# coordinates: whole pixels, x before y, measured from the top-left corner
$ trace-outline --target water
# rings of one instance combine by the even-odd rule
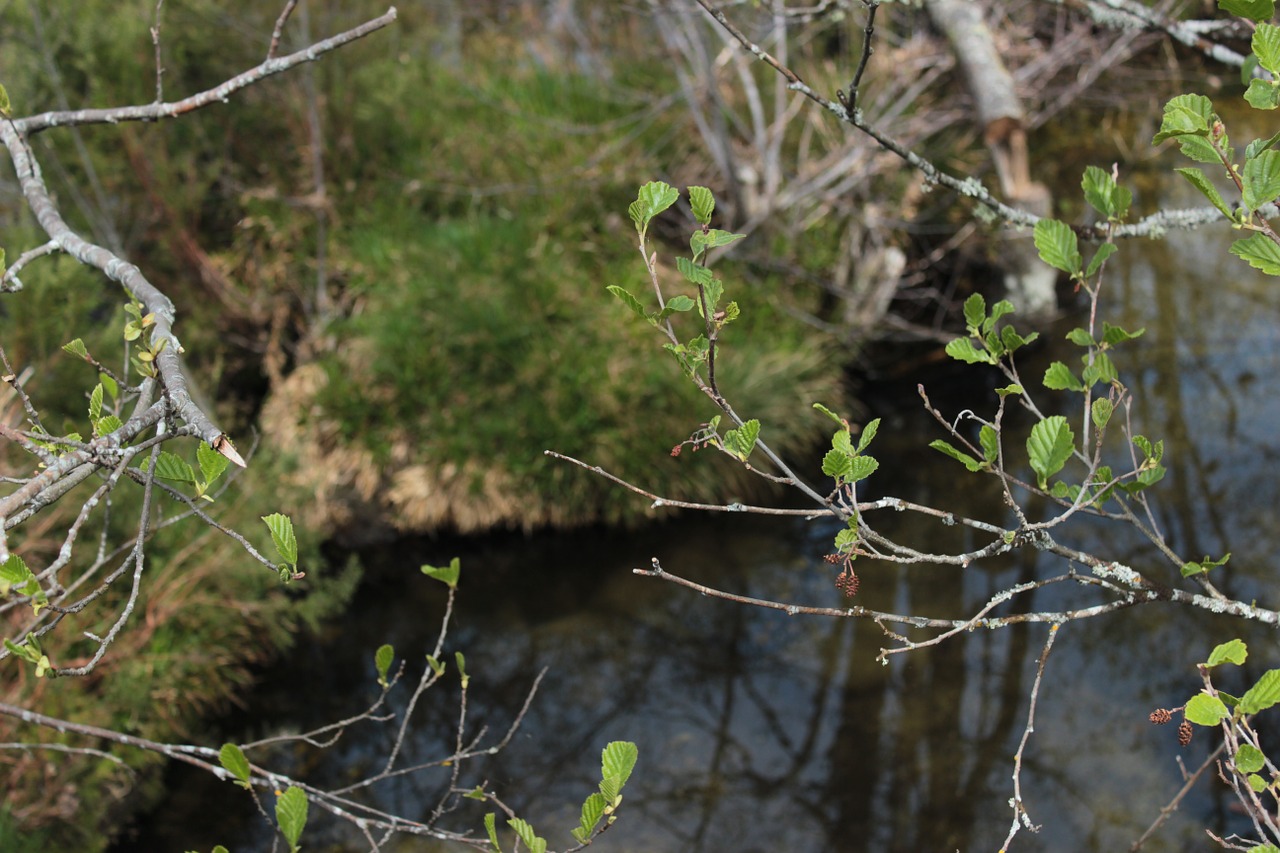
[[[548,671],[517,736],[504,753],[464,772],[464,786],[484,781],[562,850],[582,799],[594,787],[599,751],[609,740],[635,740],[641,755],[618,822],[596,846],[603,851],[997,850],[1010,827],[1013,765],[1047,625],[973,633],[878,664],[877,654],[892,641],[871,622],[804,616],[734,604],[630,573],[658,556],[667,570],[723,590],[804,605],[842,606],[833,568],[822,561],[835,530],[829,522],[688,516],[634,531],[410,541],[361,555],[370,573],[347,618],[263,676],[243,713],[225,723],[230,741],[303,729],[355,713],[375,695],[372,656],[379,643],[393,643],[415,679],[435,638],[444,599],[440,585],[419,575],[418,565],[463,558],[460,606],[445,652],[464,650],[472,677],[467,732],[506,730],[540,669]],[[1220,583],[1230,595],[1269,602],[1277,547],[1276,488],[1280,283],[1263,279],[1224,252],[1231,235],[1209,229],[1161,244],[1127,244],[1111,266],[1104,317],[1148,333],[1116,355],[1134,397],[1134,431],[1166,440],[1168,476],[1158,489],[1154,518],[1180,556],[1234,555]],[[1215,644],[1241,634],[1251,641],[1250,679],[1277,662],[1274,633],[1173,605],[1154,605],[1064,625],[1046,667],[1036,723],[1022,766],[1023,798],[1040,832],[1019,834],[1018,850],[1126,850],[1182,785],[1178,761],[1194,770],[1213,746],[1205,731],[1181,749],[1172,730],[1146,721],[1154,707],[1178,707],[1199,688],[1193,667]],[[883,463],[868,488],[998,522],[1007,519],[996,485],[923,447],[943,434],[914,401],[914,376],[875,390],[873,402],[886,420],[873,450]],[[1027,551],[960,570],[952,567],[857,564],[863,585],[854,603],[877,609],[952,617],[968,614],[1008,585],[1065,572],[1065,563]],[[238,788],[174,767],[166,805],[120,850],[269,849],[269,832]],[[356,726],[328,751],[300,750],[271,759],[316,784],[338,786],[377,766],[390,741],[387,726]],[[1204,849],[1204,829],[1247,832],[1223,786],[1208,773],[1144,850]],[[1129,529],[1088,519],[1062,532],[1060,539],[1177,584],[1176,573]],[[448,753],[458,712],[456,680],[428,695],[405,747],[405,765]],[[436,768],[375,790],[377,805],[415,818],[430,814],[450,771]],[[887,511],[874,520],[883,532],[938,551],[982,544],[964,529]],[[951,416],[964,407],[991,413],[993,383],[970,369],[929,378],[932,401]],[[1052,358],[1077,366],[1078,351],[1061,337],[1082,318],[1069,316],[1024,363],[1024,379],[1032,385]],[[308,851],[365,849],[347,829],[319,820],[303,839]],[[1063,585],[1036,592],[1028,601],[1040,608],[1089,605],[1105,598]],[[454,830],[479,830],[485,806],[469,804],[443,822]],[[1191,200],[1173,186],[1159,202],[1184,205]],[[435,850],[418,838],[386,850]],[[1030,518],[1045,518],[1051,507],[1032,501]],[[702,456],[654,464],[709,464]]]

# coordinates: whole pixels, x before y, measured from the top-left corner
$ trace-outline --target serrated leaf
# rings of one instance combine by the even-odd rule
[[[1091,405],[1091,418],[1096,429],[1100,430],[1104,429],[1109,422],[1114,410],[1114,406],[1110,400],[1106,398],[1096,398]]]
[[[1092,277],[1100,270],[1102,266],[1117,250],[1117,246],[1113,243],[1103,243],[1098,248],[1091,259],[1089,264],[1085,272],[1085,277]]]
[[[388,684],[387,678],[390,667],[394,659],[394,647],[388,644],[384,644],[378,648],[375,654],[375,665],[378,677],[378,681],[379,685],[385,688]]]
[[[1251,48],[1259,63],[1262,67],[1273,74],[1280,74],[1280,27],[1263,22],[1258,24],[1251,39]]]
[[[100,436],[107,435],[119,429],[123,424],[119,417],[108,414],[99,419],[95,425],[95,435]]]
[[[1110,216],[1110,196],[1114,183],[1112,176],[1097,166],[1086,166],[1082,179],[1082,189],[1086,202],[1098,212],[1104,216]]]
[[[80,358],[84,359],[88,359],[88,353],[82,338],[77,338],[63,345],[62,349],[67,352]]]
[[[456,588],[460,575],[460,558],[454,557],[448,567],[435,567],[428,565],[420,566],[423,574],[444,583],[452,589]]]
[[[221,766],[245,787],[249,787],[249,782],[251,769],[248,761],[240,747],[231,743],[226,743],[220,748],[219,759]]]
[[[677,268],[684,278],[694,284],[708,284],[715,276],[710,268],[694,263],[689,259],[682,256],[676,258]]]
[[[609,285],[605,289],[611,293],[621,301],[629,308],[638,315],[642,317],[646,316],[645,310],[642,304],[627,290],[617,285]]]
[[[1275,10],[1274,0],[1218,0],[1219,7],[1228,12],[1258,22],[1268,21],[1274,16]]]
[[[989,315],[982,325],[982,330],[984,333],[989,332],[994,328],[996,323],[1004,317],[1015,312],[1015,307],[1009,300],[1000,300],[992,306]]]
[[[1249,211],[1256,210],[1280,196],[1280,151],[1268,150],[1245,162],[1242,175],[1243,186],[1242,191],[1242,203]]]
[[[969,455],[957,449],[944,440],[939,439],[931,442],[929,446],[962,463],[971,472],[977,472],[983,469],[983,464]]]
[[[629,212],[638,229],[643,231],[648,225],[652,218],[670,207],[678,198],[678,191],[664,182],[655,181],[644,184],[639,190],[636,202],[629,208]]]
[[[197,460],[206,485],[212,484],[225,471],[229,464],[229,460],[206,443],[200,442],[197,447]]]
[[[532,853],[545,853],[546,847],[546,841],[536,835],[531,825],[525,820],[518,818],[509,819],[508,824],[518,837]]]
[[[1145,334],[1145,328],[1141,328],[1133,332],[1130,332],[1120,327],[1112,325],[1104,321],[1103,325],[1104,329],[1103,342],[1112,346],[1122,342],[1138,338]]]
[[[952,358],[969,364],[978,363],[994,364],[997,360],[990,352],[977,350],[970,338],[957,338],[948,343],[945,348],[945,352]]]
[[[187,483],[196,483],[196,478],[190,465],[180,457],[168,451],[161,451],[155,465],[155,473],[157,477],[168,480]],[[148,470],[146,462],[142,469]]]
[[[1240,699],[1239,708],[1244,714],[1252,715],[1280,703],[1280,669],[1272,669],[1263,674],[1256,684],[1247,691]]]
[[[496,831],[496,815],[493,813],[487,813],[483,819],[484,824],[492,849],[496,853],[500,853],[500,847]]]
[[[1214,164],[1221,166],[1223,157],[1206,136],[1185,135],[1177,138],[1177,143],[1183,155],[1197,162]],[[1223,151],[1229,156],[1233,153],[1223,141],[1218,142],[1223,146]]]
[[[1040,257],[1045,263],[1074,277],[1078,277],[1082,271],[1082,259],[1078,249],[1078,237],[1065,222],[1045,218],[1037,222],[1034,228],[1034,242]]]
[[[1061,470],[1074,449],[1074,435],[1065,417],[1058,415],[1045,418],[1034,426],[1026,443],[1031,466],[1037,475],[1040,487],[1044,488],[1048,478]]]
[[[118,382],[107,373],[99,372],[99,382],[103,387],[106,394],[113,400],[117,399],[119,395]]]
[[[1244,96],[1245,101],[1258,110],[1272,110],[1280,106],[1280,90],[1270,82],[1257,78],[1250,80]]]
[[[842,482],[848,480],[851,472],[852,464],[852,456],[834,449],[824,455],[822,466],[823,473]]]
[[[696,302],[691,297],[682,294],[674,297],[667,301],[664,310],[680,312],[686,312],[691,310],[696,306]]]
[[[854,457],[850,460],[850,468],[848,479],[851,482],[858,482],[868,477],[877,470],[879,465],[878,460],[869,456],[862,455]]]
[[[864,426],[857,445],[857,452],[861,453],[867,448],[878,432],[879,427],[881,422],[881,418],[875,418]]]
[[[746,461],[755,447],[760,431],[760,425],[758,419],[752,419],[745,422],[741,428],[730,430],[725,434],[724,440],[725,448],[741,460]]]
[[[841,429],[832,434],[832,448],[848,456],[854,456],[855,452],[850,431],[847,429]]]
[[[1053,390],[1083,391],[1084,387],[1066,365],[1060,362],[1053,362],[1046,370],[1043,383],[1046,388]]]
[[[585,799],[582,805],[580,823],[579,827],[573,831],[574,837],[580,842],[585,842],[592,832],[602,816],[606,807],[607,803],[602,793],[594,792]]]
[[[1275,276],[1280,275],[1280,247],[1273,241],[1260,233],[1256,233],[1247,238],[1235,241],[1230,248],[1230,252],[1246,261],[1251,266],[1269,275]]]
[[[288,516],[280,513],[274,513],[261,518],[268,527],[271,533],[273,544],[280,556],[289,564],[297,564],[297,543],[292,522]]]
[[[1092,360],[1087,363],[1082,372],[1082,380],[1086,386],[1092,387],[1095,383],[1100,382],[1109,384],[1118,380],[1118,373],[1114,363],[1106,352],[1097,351],[1092,354]]]
[[[1221,700],[1202,691],[1188,701],[1184,711],[1185,718],[1192,723],[1203,726],[1215,726],[1230,715],[1230,712]]]
[[[1269,783],[1259,775],[1253,774],[1247,777],[1248,782],[1252,790],[1257,793],[1262,793],[1270,787]],[[1277,849],[1274,845],[1266,844],[1249,848],[1249,853],[1278,853]]]
[[[307,821],[308,801],[305,793],[299,787],[291,786],[277,798],[275,812],[278,825],[282,833],[289,844],[292,851],[298,851],[298,841]]]
[[[1236,638],[1224,643],[1217,645],[1210,654],[1205,665],[1209,667],[1214,667],[1226,663],[1241,665],[1247,660],[1248,653],[1247,646],[1242,640]]]
[[[713,278],[701,287],[706,306],[714,318],[717,312],[718,304],[723,293],[723,284],[720,280]],[[700,316],[706,319],[702,300],[698,300],[697,306]],[[726,323],[731,319],[726,310],[725,315],[719,322]]]
[[[1183,176],[1205,196],[1209,202],[1229,219],[1233,217],[1232,212],[1217,189],[1199,168],[1186,167],[1173,170]]]
[[[847,429],[848,425],[846,421],[827,407],[820,403],[816,402],[812,404],[813,408],[825,414],[838,424]]]
[[[1256,156],[1261,152],[1275,147],[1280,140],[1280,132],[1268,138],[1261,138],[1253,140],[1246,146],[1245,155],[1245,159],[1250,159]]]
[[[746,234],[737,234],[726,231],[715,229],[711,229],[706,232],[704,242],[706,248],[715,248],[730,244],[744,238]]]
[[[99,382],[94,388],[90,395],[88,412],[91,420],[96,422],[101,416],[104,390]]]
[[[980,331],[986,316],[985,298],[979,293],[972,293],[965,301],[963,305],[963,311],[967,326],[974,331]]]
[[[980,430],[979,437],[979,442],[983,451],[984,459],[987,463],[993,463],[997,460],[999,453],[999,441],[997,433],[995,429],[989,425],[983,424]]]
[[[1211,101],[1207,97],[1196,94],[1184,94],[1173,97],[1164,107],[1160,131],[1153,137],[1153,144],[1157,144],[1167,139],[1189,134],[1208,135],[1214,114]]]
[[[695,218],[700,224],[705,225],[709,224],[715,205],[714,196],[708,188],[700,186],[691,186],[687,188],[689,201]]]
[[[638,749],[635,743],[623,741],[612,741],[601,752],[601,764],[602,778],[609,778],[616,779],[618,790],[628,781],[638,759]]]

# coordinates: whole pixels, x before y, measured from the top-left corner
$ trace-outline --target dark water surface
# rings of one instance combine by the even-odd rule
[[[507,751],[483,764],[482,777],[560,850],[597,775],[599,750],[611,739],[634,740],[641,755],[616,826],[593,848],[603,851],[994,851],[1010,827],[1013,763],[1046,625],[974,633],[879,664],[875,657],[887,640],[875,625],[744,607],[630,574],[657,555],[668,570],[735,593],[829,607],[843,603],[826,563],[832,524],[736,517],[683,518],[628,533],[594,532],[456,541],[407,541],[363,556],[368,578],[346,618],[264,675],[245,712],[226,722],[228,741],[304,729],[358,712],[374,695],[373,649],[391,642],[415,678],[434,640],[444,600],[439,585],[420,576],[417,566],[462,557],[461,605],[446,651],[465,650],[472,681],[468,727],[506,728],[539,670],[549,670],[523,726]],[[1234,554],[1220,584],[1229,594],[1275,606],[1280,402],[1280,282],[1265,280],[1224,252],[1230,236],[1213,229],[1163,242],[1125,245],[1112,265],[1103,317],[1148,334],[1117,354],[1123,380],[1135,394],[1134,431],[1166,440],[1168,475],[1156,492],[1156,520],[1185,559]],[[1193,667],[1215,644],[1241,634],[1251,641],[1249,678],[1280,662],[1274,634],[1170,605],[1143,608],[1064,626],[1052,654],[1022,777],[1025,802],[1041,833],[1020,833],[1017,850],[1126,850],[1182,785],[1178,759],[1194,770],[1212,746],[1203,732],[1184,750],[1172,730],[1146,721],[1153,707],[1178,707],[1199,688]],[[1006,518],[993,484],[924,447],[942,433],[912,401],[913,377],[878,391],[885,421],[873,450],[882,463],[869,488],[999,522]],[[1066,564],[1029,552],[967,569],[858,565],[863,584],[855,603],[880,609],[943,616],[965,615],[1012,583],[1064,572]],[[170,775],[171,798],[123,850],[270,850],[269,831],[236,787],[176,768]],[[1206,775],[1145,851],[1208,850],[1204,829],[1247,832],[1220,784]],[[390,741],[385,727],[356,727],[324,754],[305,749],[281,761],[318,785],[337,785],[377,766]],[[427,761],[450,751],[456,718],[456,681],[427,696],[402,762]],[[1130,530],[1085,520],[1059,539],[1177,582]],[[951,416],[966,406],[990,416],[992,383],[973,370],[930,378],[933,401]],[[449,771],[432,770],[377,790],[378,805],[412,817],[429,815]],[[903,514],[875,520],[882,530],[934,551],[975,545],[962,532]],[[1079,364],[1062,334],[1083,319],[1069,316],[1025,364],[1024,380],[1034,386],[1050,358]],[[302,839],[310,852],[365,849],[353,835],[318,822]],[[1063,589],[1036,593],[1037,608],[1098,602],[1085,591]],[[477,804],[448,819],[453,829],[480,828],[484,808]],[[387,850],[432,850],[431,843],[413,838]],[[701,464],[698,458],[669,459],[655,448],[655,464]],[[1051,508],[1032,502],[1029,517],[1044,518]],[[1173,188],[1164,204],[1191,201]]]

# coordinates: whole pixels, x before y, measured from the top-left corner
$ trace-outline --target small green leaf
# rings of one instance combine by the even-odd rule
[[[423,574],[444,583],[452,589],[456,589],[460,574],[460,558],[454,557],[447,567],[435,567],[428,565],[420,566]]]
[[[612,778],[618,780],[617,784],[619,789],[628,781],[638,759],[638,749],[635,743],[623,741],[615,741],[610,743],[602,750],[601,757],[602,778]]]
[[[1145,328],[1141,328],[1133,332],[1129,332],[1120,327],[1112,325],[1104,321],[1103,325],[1104,327],[1103,342],[1108,345],[1113,346],[1119,343],[1141,337],[1145,332]]]
[[[251,769],[246,757],[240,747],[231,743],[225,743],[219,751],[219,760],[222,767],[229,773],[244,787],[248,790]]]
[[[9,96],[3,85],[0,85],[0,115],[7,117],[10,115],[11,109],[11,104]]]
[[[692,283],[705,285],[714,279],[714,274],[710,268],[694,263],[689,259],[684,257],[676,257],[677,268],[684,278]]]
[[[1046,371],[1043,381],[1044,386],[1051,390],[1060,390],[1083,391],[1084,387],[1066,365],[1060,362],[1053,362]]]
[[[851,482],[858,482],[868,477],[878,469],[879,462],[874,458],[869,456],[861,455],[850,458],[849,472],[846,479]]]
[[[465,798],[482,801],[487,800],[487,795],[482,786],[478,785],[463,795]]]
[[[1266,274],[1275,276],[1280,275],[1280,247],[1273,241],[1260,233],[1256,233],[1247,238],[1235,241],[1230,248],[1230,252],[1246,261],[1251,266],[1262,271]]]
[[[1215,647],[1211,653],[1205,665],[1210,668],[1226,663],[1241,665],[1246,661],[1248,653],[1246,644],[1241,640],[1236,638]]]
[[[663,182],[655,181],[643,185],[639,190],[637,200],[629,206],[628,211],[630,216],[635,223],[638,231],[644,232],[652,218],[670,207],[678,198],[678,190]]]
[[[1255,22],[1261,22],[1268,21],[1274,16],[1275,10],[1274,0],[1217,0],[1220,8],[1232,14],[1247,18]]]
[[[101,416],[104,391],[102,386],[99,382],[94,388],[90,395],[88,412],[91,421],[97,421]]]
[[[603,795],[597,791],[588,796],[582,805],[580,822],[580,826],[572,832],[575,838],[581,843],[587,841],[603,814],[607,804]]]
[[[168,451],[161,451],[156,462],[156,476],[163,479],[187,483],[196,483],[196,478],[190,465],[180,457]],[[143,468],[147,471],[147,466],[144,462]]]
[[[118,382],[107,373],[99,372],[99,381],[108,396],[113,400],[117,399],[119,395]]]
[[[881,418],[875,418],[864,426],[857,445],[857,452],[862,453],[876,436],[881,422]]]
[[[1057,415],[1048,417],[1036,424],[1032,429],[1026,444],[1031,466],[1037,475],[1040,487],[1045,488],[1048,478],[1061,470],[1074,449],[1074,435],[1065,417]]]
[[[665,303],[664,311],[669,311],[686,312],[692,310],[696,305],[695,301],[690,297],[686,295],[677,295]]]
[[[1014,313],[1015,309],[1012,303],[1007,300],[1000,300],[992,306],[990,314],[987,318],[981,325],[982,334],[986,334],[992,331],[999,320],[1005,316]]]
[[[95,436],[107,435],[119,429],[123,424],[119,417],[108,414],[99,419],[95,425]]]
[[[986,316],[985,299],[981,293],[972,293],[963,304],[963,311],[966,322],[972,333],[980,331]]]
[[[531,825],[525,820],[518,818],[514,818],[508,821],[508,825],[514,830],[517,836],[529,849],[531,853],[545,853],[547,842],[536,835]]]
[[[1022,395],[1024,391],[1021,385],[1016,384],[1012,384],[1004,387],[995,389],[996,393],[1001,397],[1012,395]]]
[[[1208,163],[1221,166],[1223,157],[1206,136],[1185,135],[1177,138],[1177,143],[1183,155],[1197,162]],[[1224,139],[1218,143],[1223,146],[1223,153],[1229,156],[1235,152],[1229,150],[1227,141]]]
[[[1252,715],[1280,703],[1280,669],[1272,669],[1263,674],[1256,684],[1247,691],[1240,699],[1239,708],[1241,712],[1247,715]]]
[[[63,350],[82,359],[88,359],[88,353],[82,338],[77,338],[62,346]]]
[[[629,308],[638,315],[642,317],[646,316],[645,310],[642,304],[627,290],[617,285],[609,285],[605,289],[611,293],[621,301]]]
[[[1257,793],[1262,793],[1269,787],[1269,783],[1260,776],[1256,774],[1252,774],[1247,777],[1250,788]],[[1266,844],[1249,848],[1249,853],[1280,853],[1274,845]]]
[[[1245,155],[1246,160],[1255,157],[1261,152],[1275,147],[1280,140],[1280,131],[1271,137],[1255,139],[1246,146]]]
[[[1096,398],[1091,405],[1091,418],[1096,429],[1101,430],[1105,428],[1113,413],[1114,407],[1111,401],[1106,398]]]
[[[746,234],[736,234],[716,229],[711,229],[705,233],[705,244],[706,248],[715,248],[730,244],[744,238]]]
[[[463,689],[466,689],[469,685],[469,675],[465,669],[465,657],[463,653],[459,651],[455,653],[455,661],[458,668]]]
[[[197,460],[203,476],[206,486],[213,483],[225,471],[229,464],[229,460],[206,443],[200,442],[197,448]]]
[[[997,360],[991,353],[977,350],[970,338],[957,338],[948,343],[945,348],[946,353],[952,358],[969,364],[978,363],[994,364]]]
[[[983,424],[980,430],[979,437],[979,443],[983,450],[984,460],[988,463],[993,463],[997,460],[999,452],[999,441],[997,433],[995,429],[989,425]]]
[[[378,677],[378,684],[384,688],[388,686],[387,678],[389,670],[394,658],[394,647],[388,644],[384,644],[378,648],[375,654],[375,665]]]
[[[274,547],[282,558],[291,565],[297,563],[297,543],[292,522],[289,517],[280,513],[275,513],[261,518],[270,530]]]
[[[1192,723],[1203,726],[1214,726],[1218,724],[1224,719],[1230,716],[1230,712],[1222,701],[1218,698],[1202,691],[1187,702],[1184,712],[1185,718]]]
[[[496,831],[496,815],[493,813],[487,813],[483,820],[487,835],[490,842],[493,853],[500,853],[500,847]]]
[[[931,442],[929,446],[934,449],[961,462],[971,472],[977,472],[983,469],[983,464],[969,455],[957,449],[944,440],[939,439]]]
[[[276,803],[275,812],[279,828],[290,846],[292,852],[298,851],[298,841],[307,821],[308,801],[305,793],[299,788],[291,785],[284,793],[279,796]]]
[[[1255,210],[1275,200],[1280,194],[1280,151],[1268,150],[1245,162],[1242,177],[1243,184],[1242,193],[1242,204],[1250,211]]]
[[[1250,80],[1244,96],[1245,101],[1257,110],[1272,110],[1280,106],[1280,89],[1270,82],[1257,78]]]
[[[1091,358],[1087,355],[1081,359],[1087,362],[1082,372],[1082,380],[1086,386],[1091,387],[1097,382],[1110,383],[1115,382],[1118,377],[1118,372],[1113,362],[1106,352],[1100,351],[1094,351]]]
[[[702,225],[709,224],[715,205],[714,196],[708,188],[700,186],[690,186],[687,190],[690,203],[695,219]]]
[[[752,419],[745,422],[741,428],[730,430],[725,434],[724,441],[725,449],[736,456],[742,461],[746,461],[755,447],[760,431],[760,425],[758,420]]]
[[[834,449],[827,452],[824,456],[822,464],[823,473],[838,480],[841,484],[849,479],[852,467],[852,457],[848,454]]]
[[[1082,271],[1082,259],[1078,249],[1078,240],[1075,234],[1065,222],[1045,218],[1036,223],[1033,234],[1035,245],[1042,260],[1049,265],[1074,277],[1079,277]]]
[[[1280,27],[1263,22],[1258,24],[1251,39],[1251,48],[1259,63],[1262,67],[1273,74],[1280,74]],[[1272,15],[1268,15],[1263,21],[1268,20]]]
[[[1174,97],[1164,106],[1161,129],[1153,139],[1153,144],[1157,144],[1167,139],[1189,134],[1208,136],[1214,115],[1211,101],[1207,97],[1196,94],[1182,94]]]
[[[440,677],[443,673],[445,669],[445,664],[431,655],[427,655],[426,659],[436,677]]]
[[[1094,254],[1085,272],[1085,277],[1092,277],[1100,270],[1102,266],[1117,250],[1117,246],[1113,243],[1103,243],[1098,248]]]
[[[1229,219],[1233,219],[1233,214],[1217,189],[1199,168],[1186,167],[1173,170],[1183,176],[1205,196],[1209,202]]]
[[[1228,552],[1225,556],[1217,560],[1213,560],[1207,555],[1200,562],[1188,562],[1183,565],[1181,569],[1181,573],[1182,577],[1187,577],[1207,572],[1212,569],[1224,565],[1229,561],[1231,554]]]
[[[821,403],[815,403],[811,404],[813,408],[825,414],[838,424],[848,430],[848,423],[842,418]]]

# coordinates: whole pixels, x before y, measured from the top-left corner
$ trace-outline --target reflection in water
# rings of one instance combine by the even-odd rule
[[[600,532],[456,542],[406,542],[389,551],[364,553],[370,576],[346,622],[262,678],[262,687],[226,736],[239,741],[282,728],[296,730],[347,715],[373,694],[372,649],[391,641],[415,674],[432,642],[442,598],[416,566],[463,557],[462,607],[448,648],[465,650],[473,679],[471,726],[504,730],[540,668],[549,672],[516,742],[483,768],[490,785],[561,848],[594,781],[599,750],[609,739],[635,740],[641,755],[618,824],[598,843],[602,851],[996,850],[1009,827],[1012,765],[1045,625],[969,635],[880,664],[874,659],[887,640],[875,625],[781,614],[730,604],[629,574],[657,555],[668,570],[738,593],[818,605],[838,604],[833,569],[820,561],[833,532],[828,525],[701,517],[662,524],[631,534]],[[1117,354],[1123,378],[1135,395],[1134,430],[1166,441],[1169,474],[1156,493],[1156,521],[1175,549],[1187,558],[1234,553],[1221,585],[1232,595],[1265,600],[1280,535],[1274,511],[1280,396],[1262,386],[1278,375],[1280,290],[1224,254],[1222,233],[1204,232],[1163,244],[1128,244],[1112,263],[1109,284],[1116,323],[1149,331]],[[1206,736],[1180,751],[1171,732],[1145,722],[1151,708],[1178,706],[1197,689],[1192,667],[1214,644],[1241,634],[1255,641],[1247,677],[1276,664],[1274,637],[1197,612],[1149,607],[1063,627],[1052,656],[1023,776],[1025,802],[1042,832],[1018,837],[1021,850],[1126,850],[1179,787],[1178,755],[1194,768],[1210,748]],[[971,611],[1004,587],[1066,569],[1030,551],[968,569],[862,565],[859,604],[949,617]],[[917,407],[890,409],[874,449],[883,464],[871,488],[993,520],[1005,517],[995,485],[919,448],[937,435]],[[234,850],[267,849],[267,833],[236,788],[174,768],[171,800],[143,836],[120,849],[172,850],[226,843]],[[1145,850],[1203,848],[1203,829],[1247,830],[1228,815],[1222,786],[1206,779]],[[353,731],[326,753],[298,753],[293,769],[324,785],[347,781],[377,765],[389,733],[370,727]],[[1175,574],[1128,530],[1083,519],[1062,537],[1083,549],[1108,553],[1175,583]],[[440,755],[452,743],[453,705],[431,702],[405,749],[407,763]],[[407,778],[375,793],[381,807],[411,815],[431,812],[447,774]],[[965,547],[967,532],[892,514],[876,523],[931,550]],[[1053,358],[1075,364],[1079,352],[1060,338],[1074,320],[1051,332],[1023,376],[1035,377]],[[306,836],[309,851],[358,849],[343,830],[317,827]],[[1027,606],[1065,606],[1090,601],[1084,590],[1042,589]],[[452,815],[453,828],[479,828],[483,809]],[[1044,518],[1053,508],[1033,501],[1028,515]],[[975,405],[973,388],[951,410]],[[218,822],[204,835],[199,821],[213,814]],[[398,849],[427,850],[415,839]]]

